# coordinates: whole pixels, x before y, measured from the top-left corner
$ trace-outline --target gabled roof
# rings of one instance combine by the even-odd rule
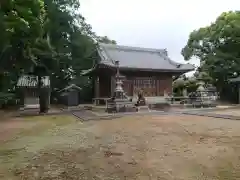
[[[240,81],[240,76],[238,77],[229,79],[230,82],[235,83],[239,83]]]
[[[38,83],[38,81],[37,76],[28,75],[24,75],[22,76],[18,79],[17,86],[20,87],[37,87]],[[44,76],[44,78],[43,76],[41,80],[42,82],[42,86],[45,87],[49,87],[50,85],[50,80],[48,76]]]
[[[63,89],[62,88],[59,92],[67,91],[73,89],[75,89],[79,91],[83,89],[82,88],[74,84],[72,84],[68,86]]]
[[[120,68],[125,69],[123,68],[130,69],[134,69],[151,70],[162,71],[167,72],[165,71],[176,72],[188,72],[194,70],[194,66],[190,64],[181,64],[173,61],[168,57],[167,52],[165,49],[154,49],[144,48],[134,47],[106,44],[100,43],[98,49],[99,54],[101,59],[99,63],[105,65],[114,67],[116,61],[119,61],[119,64]]]

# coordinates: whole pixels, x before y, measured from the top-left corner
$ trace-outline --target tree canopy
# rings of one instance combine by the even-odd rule
[[[204,78],[214,83],[220,92],[226,85],[229,78],[235,77],[240,75],[240,18],[240,11],[231,11],[223,13],[212,23],[208,26],[195,30],[190,34],[189,39],[186,46],[182,50],[182,54],[187,61],[193,57],[197,57],[201,61],[201,65],[198,70],[199,73],[204,72]]]
[[[107,37],[101,37],[96,35],[92,30],[91,26],[86,23],[85,19],[81,14],[79,9],[80,5],[79,0],[10,0],[1,2],[0,3],[0,65],[0,94],[12,92],[15,93],[15,88],[18,77],[24,73],[35,73],[37,76],[50,75],[52,87],[54,87],[53,92],[65,87],[72,79],[84,78],[80,76],[82,70],[91,68],[96,57],[96,42],[100,42],[117,43]]]
[[[111,44],[116,44],[118,43],[114,40],[109,39],[107,36],[105,36],[97,38],[100,39],[98,41],[102,43]]]

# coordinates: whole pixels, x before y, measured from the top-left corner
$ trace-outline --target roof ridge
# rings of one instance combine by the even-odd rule
[[[105,48],[106,46],[106,48],[119,49],[123,50],[136,51],[150,52],[163,53],[167,50],[165,49],[149,48],[140,47],[134,46],[130,46],[120,45],[110,44],[100,43],[100,46]]]

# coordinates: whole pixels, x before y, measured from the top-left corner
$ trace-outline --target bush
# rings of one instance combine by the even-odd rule
[[[18,100],[15,95],[16,94],[10,93],[0,92],[0,108],[5,108],[9,106],[14,106],[18,104]]]

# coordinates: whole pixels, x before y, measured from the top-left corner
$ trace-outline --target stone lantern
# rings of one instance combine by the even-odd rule
[[[119,67],[119,61],[116,61],[115,63],[117,72],[116,73],[115,77],[116,83],[116,88],[115,88],[113,96],[107,101],[107,112],[121,112],[136,111],[136,109],[134,105],[127,96],[122,86],[123,86],[123,80],[125,77],[120,74]]]
[[[123,87],[123,80],[125,77],[121,75],[120,76],[119,67],[119,61],[116,61],[115,63],[117,71],[115,76],[116,82],[116,86],[113,97],[111,98],[116,99],[120,99],[122,100],[127,99],[127,98],[124,91],[122,85]]]

